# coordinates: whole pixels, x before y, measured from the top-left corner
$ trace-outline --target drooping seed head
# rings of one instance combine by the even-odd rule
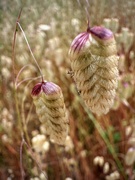
[[[129,148],[125,156],[125,161],[126,165],[130,166],[131,165],[135,162],[135,149],[131,147],[132,148]]]
[[[39,119],[44,126],[46,130],[45,134],[49,135],[51,140],[56,143],[59,144],[64,144],[68,133],[68,120],[65,107],[64,100],[61,88],[57,85],[51,82],[40,82],[42,83],[37,83],[32,90],[32,97],[34,101],[34,103],[36,107],[36,111],[39,117]]]
[[[76,84],[78,90],[84,101],[91,111],[99,115],[106,114],[112,106],[115,98],[118,81],[118,60],[116,44],[113,33],[110,30],[100,26],[95,26],[91,28],[89,26],[86,31],[87,32],[80,33],[73,41],[71,45],[69,53],[70,57],[72,72],[74,80]]]

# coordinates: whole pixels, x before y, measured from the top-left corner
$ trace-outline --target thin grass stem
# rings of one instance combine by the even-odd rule
[[[28,149],[31,155],[31,156],[36,163],[42,173],[44,174],[45,180],[49,180],[48,179],[46,175],[42,169],[42,167],[41,167],[39,162],[37,161],[35,156],[31,148],[24,139],[24,143]]]
[[[21,175],[21,179],[24,180],[25,173],[23,168],[22,159],[22,151],[24,143],[24,139],[22,137],[22,141],[20,147],[20,165]]]
[[[125,180],[126,180],[126,176],[122,165],[119,159],[118,158],[113,146],[105,136],[104,130],[103,129],[99,123],[96,119],[92,114],[93,113],[90,113],[89,109],[85,106],[84,105],[82,101],[80,101],[81,105],[83,106],[85,111],[88,115],[88,116],[95,126],[100,135],[104,141],[106,145],[113,157],[117,165],[117,166],[122,174]]]
[[[27,45],[33,59],[35,63],[38,68],[42,78],[42,82],[43,80],[43,75],[40,67],[39,64],[38,64],[36,59],[32,51],[26,36],[24,31],[22,27],[19,22],[18,20],[17,23],[20,29],[21,30]]]
[[[18,26],[17,23],[16,23],[14,32],[13,39],[12,52],[12,58],[13,64],[12,62],[13,73],[14,83],[15,81],[15,49],[16,41],[17,27]],[[20,11],[16,22],[18,22],[19,22],[21,16],[22,8]]]
[[[17,87],[17,83],[20,75],[25,68],[31,65],[26,65],[22,67],[17,75],[16,79],[15,80],[15,89]]]

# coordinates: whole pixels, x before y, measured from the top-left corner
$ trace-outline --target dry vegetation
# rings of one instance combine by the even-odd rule
[[[134,36],[135,28],[135,0],[124,0],[101,0],[85,0],[68,1],[62,0],[48,0],[37,1],[29,0],[23,3],[19,0],[0,0],[0,71],[1,75],[0,84],[0,172],[0,180],[11,179],[28,179],[35,180],[39,179],[60,180],[98,180],[135,179],[135,81],[135,40]],[[90,112],[85,106],[77,91],[73,79],[68,72],[70,69],[70,61],[68,57],[68,51],[71,43],[75,36],[81,32],[86,30],[87,23],[86,8],[89,13],[91,26],[98,25],[103,25],[113,31],[117,40],[119,60],[119,69],[120,73],[119,80],[119,85],[114,105],[107,115],[98,117]],[[44,135],[44,127],[37,117],[31,94],[32,87],[41,79],[30,80],[26,81],[19,85],[17,89],[14,88],[14,75],[16,77],[22,67],[24,67],[16,82],[18,83],[29,78],[33,78],[41,76],[32,58],[22,33],[18,27],[15,49],[15,62],[12,61],[12,52],[13,36],[18,15],[21,8],[23,7],[20,22],[25,32],[34,55],[44,75],[45,80],[54,82],[59,85],[62,89],[69,118],[70,124],[69,136],[66,142],[66,146],[61,146],[51,143],[48,138]]]

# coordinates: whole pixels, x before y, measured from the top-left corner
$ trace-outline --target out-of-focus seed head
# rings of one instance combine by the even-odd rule
[[[130,166],[131,165],[135,162],[135,149],[131,147],[132,148],[129,148],[127,152],[125,157],[125,161],[126,165]]]
[[[65,150],[68,151],[73,149],[74,147],[73,141],[72,140],[70,136],[68,136],[66,137],[65,146]]]
[[[114,171],[114,172],[110,174],[110,179],[115,180],[119,180],[120,176],[119,172],[118,171]]]
[[[42,83],[37,83],[32,90],[32,93],[31,93],[36,107],[36,111],[39,117],[39,119],[44,126],[45,127],[45,131],[44,133],[50,136],[50,140],[55,143],[60,144],[65,144],[66,139],[68,132],[68,120],[65,107],[64,100],[61,88],[57,85],[51,82],[40,82]]]
[[[132,131],[132,127],[130,125],[126,127],[125,132],[126,136],[127,136],[131,135]]]
[[[109,172],[110,168],[108,161],[107,163],[106,161],[103,167],[103,173],[106,174]]]
[[[34,136],[32,139],[32,145],[35,151],[38,152],[42,152],[43,150],[43,144],[45,143],[46,139],[47,138],[43,135],[37,134],[39,135]]]
[[[118,31],[119,25],[119,20],[116,18],[110,18],[112,19],[108,18],[105,18],[103,21],[103,23],[105,27],[110,29],[114,32],[116,33]]]
[[[102,167],[104,163],[104,157],[102,156],[96,156],[93,161],[93,163],[95,166],[99,166]]]

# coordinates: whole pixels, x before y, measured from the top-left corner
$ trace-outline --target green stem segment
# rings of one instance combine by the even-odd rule
[[[116,163],[118,168],[119,168],[119,170],[123,176],[124,179],[126,180],[127,178],[126,179],[126,175],[125,173],[122,165],[119,159],[118,158],[113,146],[112,145],[108,139],[104,136],[104,131],[100,124],[98,122],[93,115],[92,115],[87,107],[84,108],[85,110],[88,115],[88,116],[91,120],[95,126],[99,133],[103,139],[105,143],[107,146],[107,147],[111,153]],[[84,107],[84,105],[82,106]],[[82,105],[82,102],[81,103]]]

